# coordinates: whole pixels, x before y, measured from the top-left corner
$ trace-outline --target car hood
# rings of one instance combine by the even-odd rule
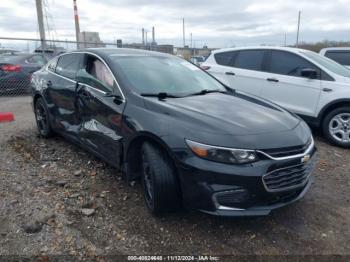
[[[181,127],[186,126],[191,129],[201,132],[225,135],[251,135],[287,131],[293,129],[299,124],[300,119],[274,104],[252,96],[237,92],[234,96],[230,94],[212,93],[204,95],[192,96],[181,98],[172,98],[161,100],[157,98],[145,98],[146,105],[149,109],[158,113],[165,114],[173,120],[172,124],[177,121]]]

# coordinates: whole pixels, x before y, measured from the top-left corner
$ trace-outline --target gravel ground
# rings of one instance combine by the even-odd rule
[[[82,258],[109,255],[181,254],[242,255],[328,255],[332,254],[349,255],[350,231],[350,175],[350,151],[330,146],[317,135],[316,142],[319,150],[320,160],[314,172],[316,179],[310,190],[304,199],[292,205],[275,211],[266,217],[232,219],[216,218],[196,212],[183,211],[160,218],[152,217],[145,208],[140,185],[127,186],[118,171],[61,138],[57,137],[47,140],[38,137],[34,124],[34,118],[27,97],[18,98],[0,98],[0,111],[15,111],[16,122],[0,124],[0,255],[76,255]]]

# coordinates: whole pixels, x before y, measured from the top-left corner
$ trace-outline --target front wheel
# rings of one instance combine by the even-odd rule
[[[323,122],[323,132],[326,138],[332,143],[345,148],[350,148],[350,107],[340,107],[330,112],[325,118]]]
[[[53,135],[53,131],[50,124],[48,110],[44,101],[42,98],[38,98],[35,102],[35,117],[39,134],[44,138],[48,138],[52,136]]]
[[[142,159],[142,185],[143,183],[145,201],[148,208],[153,214],[157,215],[166,212],[176,211],[180,206],[180,192],[175,168],[170,159],[160,148],[150,143],[147,142],[143,144],[141,153]]]

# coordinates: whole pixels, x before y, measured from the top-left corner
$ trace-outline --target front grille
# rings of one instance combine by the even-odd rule
[[[260,151],[265,152],[263,153],[267,154],[272,157],[278,158],[279,157],[285,157],[293,155],[303,154],[308,148],[312,142],[311,138],[306,144],[297,146],[281,148],[273,149],[264,149]]]
[[[315,164],[315,156],[307,163],[303,163],[296,165],[280,168],[270,172],[263,176],[263,182],[265,187],[268,192],[278,192],[292,189],[304,186],[307,182],[310,174]]]

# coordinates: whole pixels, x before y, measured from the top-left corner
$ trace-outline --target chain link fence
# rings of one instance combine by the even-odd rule
[[[65,52],[85,48],[105,47],[114,48],[133,48],[150,50],[168,53],[172,54],[174,49],[172,45],[163,45],[135,43],[135,44],[123,44],[120,40],[114,43],[110,43],[102,42],[98,37],[96,41],[87,41],[81,42],[71,41],[47,40],[44,42],[39,39],[13,38],[0,37],[0,97],[12,97],[28,95],[30,94],[30,87],[31,75],[38,70],[54,57]]]

